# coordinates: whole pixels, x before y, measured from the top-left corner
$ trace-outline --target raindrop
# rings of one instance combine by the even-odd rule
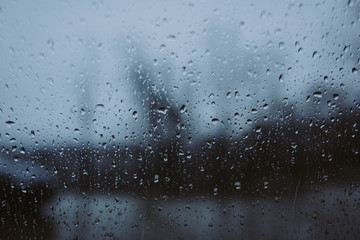
[[[158,183],[159,179],[159,175],[157,174],[155,174],[154,177],[154,183]]]
[[[314,59],[319,58],[320,54],[316,51],[314,51],[312,55],[313,60]]]
[[[217,124],[219,121],[219,119],[217,118],[213,118],[212,121],[213,124]]]
[[[280,82],[283,82],[283,74],[280,74],[279,79]]]
[[[7,126],[10,127],[16,123],[13,121],[6,121]]]
[[[180,109],[180,113],[184,113],[186,110],[186,106],[184,105],[182,105]]]
[[[284,42],[279,42],[279,48],[280,50],[284,49]]]
[[[49,85],[53,85],[54,84],[54,80],[50,77],[49,78],[48,76],[47,81]]]
[[[176,40],[176,36],[174,35],[168,35],[167,39],[170,41],[175,41]]]
[[[164,107],[159,107],[157,110],[157,112],[165,115],[167,112],[169,110]]]
[[[317,98],[322,98],[322,92],[318,91],[316,92],[315,93],[314,91],[313,96]]]
[[[215,197],[218,193],[218,188],[214,188],[213,190],[214,194]]]
[[[95,108],[97,112],[98,111],[101,110],[105,107],[104,106],[103,104],[97,104]]]

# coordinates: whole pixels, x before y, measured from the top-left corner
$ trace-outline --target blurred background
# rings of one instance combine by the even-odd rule
[[[335,239],[355,239],[359,237],[360,178],[359,139],[360,101],[360,4],[359,0],[339,1],[204,1],[49,1],[4,1],[0,3],[0,159],[1,202],[0,233],[4,239],[215,239]]]

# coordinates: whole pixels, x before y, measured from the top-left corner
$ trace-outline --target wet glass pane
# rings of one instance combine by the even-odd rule
[[[360,117],[360,4],[359,0],[339,1],[177,1],[39,1],[34,2],[18,1],[1,1],[0,8],[0,198],[0,239],[235,239],[355,239],[359,237],[360,197],[359,121]]]

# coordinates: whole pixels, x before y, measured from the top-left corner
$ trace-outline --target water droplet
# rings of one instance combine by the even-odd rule
[[[279,48],[280,50],[284,49],[284,42],[279,42]]]
[[[218,188],[214,188],[213,193],[214,191],[214,195],[215,197],[218,193]]]
[[[240,190],[241,188],[241,186],[240,181],[239,183],[238,181],[234,183],[235,187],[236,190]]]
[[[10,127],[16,123],[13,121],[6,121],[7,126]]]
[[[54,80],[50,77],[49,78],[48,76],[47,81],[49,85],[53,85],[54,84]]]
[[[180,109],[180,113],[184,113],[186,110],[186,106],[184,105],[182,105]]]
[[[158,63],[157,59],[154,59],[153,61],[153,65],[156,66],[158,65]]]
[[[166,47],[166,45],[165,44],[161,44],[159,50],[161,53]]]
[[[24,147],[21,147],[20,150],[21,155],[22,154],[26,154],[26,151]]]
[[[279,79],[280,82],[283,82],[283,76],[284,75],[280,74]]]
[[[219,121],[219,119],[217,118],[213,118],[212,121],[213,124],[217,124]]]
[[[159,179],[159,175],[157,174],[155,174],[154,177],[154,183],[158,183]]]
[[[164,107],[159,107],[157,110],[157,112],[165,115],[167,113],[168,109]]]
[[[170,41],[175,41],[176,40],[176,36],[174,35],[168,35],[167,39]]]
[[[322,98],[322,92],[318,91],[316,92],[315,93],[314,91],[313,96],[317,98]]]
[[[321,57],[320,56],[320,54],[316,51],[314,51],[312,57],[314,59]]]
[[[103,104],[97,104],[95,108],[97,112],[98,111],[101,110],[105,107],[104,106]]]

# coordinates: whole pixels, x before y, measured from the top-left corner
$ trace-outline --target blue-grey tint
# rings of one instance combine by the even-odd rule
[[[73,238],[188,239],[256,238],[275,239],[341,238],[356,239],[359,235],[359,202],[360,38],[360,4],[359,0],[339,1],[181,1],[40,1],[0,1],[0,122],[1,238],[35,237],[61,239]]]

